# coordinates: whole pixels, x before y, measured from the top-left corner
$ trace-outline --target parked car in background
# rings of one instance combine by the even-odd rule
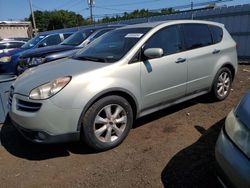
[[[9,115],[13,123],[25,137],[35,142],[44,143],[62,142],[82,139],[86,144],[97,150],[107,150],[120,144],[127,136],[135,119],[157,111],[170,106],[210,92],[218,100],[223,100],[229,95],[233,79],[237,71],[237,55],[235,42],[222,24],[212,22],[188,20],[155,22],[125,26],[114,30],[98,38],[84,48],[80,50],[71,58],[66,58],[32,68],[24,72],[14,83],[11,88],[9,101],[10,111]]]
[[[23,73],[26,69],[32,67],[55,60],[71,56],[79,50],[87,45],[95,39],[108,32],[119,27],[123,26],[125,25],[111,25],[113,26],[109,26],[101,27],[99,26],[83,29],[75,33],[65,40],[60,44],[55,46],[51,46],[39,49],[35,49],[27,51],[21,54],[20,58],[20,62],[18,64],[18,74],[19,74]]]
[[[216,144],[215,152],[216,160],[219,166],[219,177],[222,182],[226,185],[230,187],[245,188],[250,188],[250,92],[247,92],[240,102],[228,115],[225,122],[225,125],[222,129]]]
[[[1,40],[0,43],[0,54],[2,53],[6,53],[11,50],[18,48],[19,48],[26,43],[25,41],[11,40]]]
[[[15,37],[13,38],[6,38],[0,39],[0,41],[13,40],[19,41],[23,41],[26,42],[30,40],[30,38],[24,37]]]
[[[21,46],[21,48],[16,49],[6,52],[0,53],[0,74],[17,74],[17,67],[19,60],[20,54],[25,51],[28,50],[35,48],[39,48],[47,46],[56,45],[60,43],[65,39],[78,30],[76,29],[70,29],[72,30],[60,32],[54,31],[43,32],[39,34],[33,38],[28,41],[28,42]]]

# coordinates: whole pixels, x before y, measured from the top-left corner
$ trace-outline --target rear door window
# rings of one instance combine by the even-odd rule
[[[208,25],[204,24],[184,24],[182,25],[182,29],[184,36],[186,50],[190,50],[207,46],[213,44],[212,38]]]

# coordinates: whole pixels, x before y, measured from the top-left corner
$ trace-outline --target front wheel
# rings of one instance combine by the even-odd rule
[[[130,105],[127,100],[122,97],[112,95],[114,96],[108,96],[101,99],[96,102],[89,108],[85,114],[82,119],[82,138],[87,145],[96,150],[102,151],[105,150],[110,149],[118,145],[125,139],[129,132],[132,126],[133,122],[133,114],[132,109]]]
[[[225,99],[229,94],[231,89],[232,83],[232,75],[231,70],[226,67],[224,67],[220,69],[216,75],[215,78],[212,89],[212,91],[211,91],[215,99],[220,101]]]

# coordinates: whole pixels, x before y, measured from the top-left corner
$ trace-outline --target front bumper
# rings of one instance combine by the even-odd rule
[[[78,128],[78,123],[82,110],[80,109],[63,109],[52,103],[50,99],[46,100],[41,100],[37,101],[31,100],[28,97],[17,94],[14,94],[11,101],[10,110],[9,115],[12,121],[24,136],[30,140],[37,142],[48,143],[63,142],[66,140],[75,140],[79,139],[80,134]]]
[[[57,135],[52,135],[42,130],[34,130],[26,129],[17,124],[14,120],[11,119],[12,124],[16,127],[19,132],[28,140],[37,143],[41,143],[45,144],[58,143],[68,142],[79,141],[80,139],[80,132],[76,132],[63,134]]]
[[[215,154],[216,160],[220,169],[219,172],[220,179],[222,179],[226,185],[229,185],[230,187],[249,188],[250,186],[250,160],[237,148],[226,134],[223,128],[216,143]]]

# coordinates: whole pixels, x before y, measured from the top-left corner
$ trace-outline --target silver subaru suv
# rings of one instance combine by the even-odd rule
[[[82,140],[91,147],[97,150],[107,150],[120,144],[127,136],[135,119],[170,106],[210,92],[218,100],[223,100],[229,95],[232,82],[237,70],[237,61],[236,44],[223,25],[218,23],[204,21],[182,20],[146,23],[127,26],[112,31],[102,36],[72,57],[59,60],[33,68],[28,70],[15,81],[11,88],[9,103],[11,120],[20,132],[27,138],[35,142],[44,143],[51,143],[78,140]]]

